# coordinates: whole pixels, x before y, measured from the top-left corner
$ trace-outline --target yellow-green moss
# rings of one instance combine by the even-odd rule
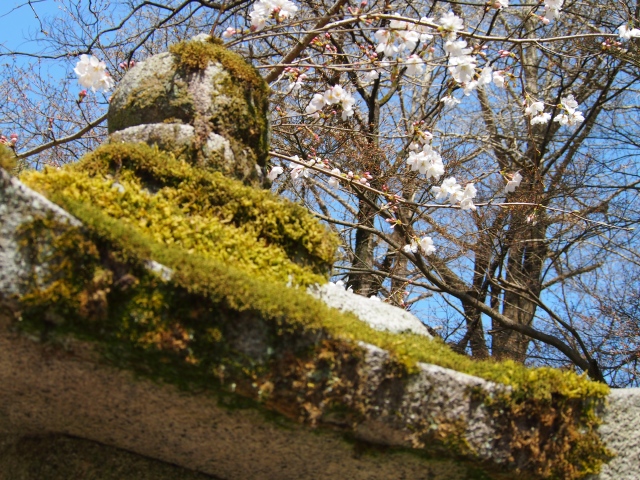
[[[212,37],[207,41],[184,41],[168,47],[170,52],[176,55],[179,67],[189,70],[200,70],[204,69],[212,62],[218,62],[230,73],[233,78],[251,88],[256,89],[264,95],[268,95],[268,87],[266,83],[259,74],[256,69],[249,64],[239,55],[227,49],[219,43],[218,39]]]
[[[4,145],[0,145],[0,167],[10,172],[14,171],[17,166],[17,162],[15,154],[12,150]]]
[[[27,173],[23,178],[26,183],[48,195],[56,194],[72,200],[90,203],[112,217],[133,225],[151,238],[167,245],[175,245],[190,253],[197,253],[229,263],[263,278],[295,286],[323,282],[332,263],[337,241],[302,207],[274,197],[270,192],[253,189],[220,174],[199,169],[144,144],[111,144],[102,146],[79,163],[62,170]]]

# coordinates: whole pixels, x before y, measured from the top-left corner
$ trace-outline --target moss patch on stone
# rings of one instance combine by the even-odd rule
[[[0,145],[0,168],[4,169],[11,173],[17,168],[17,162],[15,154],[12,150],[4,145]]]
[[[268,155],[270,129],[267,116],[268,108],[269,88],[257,71],[241,57],[213,41],[190,41],[178,43],[170,48],[170,53],[152,57],[138,66],[131,82],[123,81],[122,85],[115,93],[110,107],[108,120],[110,133],[143,124],[172,123],[190,124],[196,128],[195,151],[199,150],[206,141],[209,133],[217,133],[230,141],[237,161],[255,168],[255,164],[265,167]],[[192,86],[204,80],[211,83],[202,87],[206,91],[210,91],[213,98],[197,99]],[[210,72],[212,76],[202,75],[203,70],[218,64],[220,70]]]
[[[264,279],[294,286],[303,286],[326,281],[338,241],[302,207],[275,197],[269,192],[250,188],[219,173],[197,168],[168,154],[143,144],[109,144],[101,147],[77,164],[59,171],[31,172],[24,176],[25,183],[49,195],[55,193],[69,199],[92,204],[111,217],[133,225],[152,238],[169,246],[174,245],[186,251],[217,259]]]
[[[208,41],[200,41],[194,40],[181,42],[169,47],[169,51],[177,57],[178,66],[188,70],[204,70],[211,62],[218,62],[229,72],[233,78],[251,88],[256,89],[263,95],[268,95],[269,89],[266,83],[259,74],[256,69],[249,64],[239,55],[227,49],[222,45],[215,38],[211,37]]]
[[[72,334],[98,343],[110,361],[152,377],[188,387],[238,394],[264,403],[268,408],[291,418],[321,425],[329,418],[348,430],[373,413],[358,371],[365,353],[359,342],[376,345],[390,352],[388,388],[400,393],[420,362],[436,364],[510,386],[511,390],[492,396],[483,391],[474,392],[502,424],[501,439],[514,454],[510,467],[519,470],[521,477],[576,479],[596,471],[609,455],[594,431],[598,424],[597,409],[609,389],[573,373],[546,368],[530,369],[513,362],[478,362],[455,353],[442,342],[411,334],[400,335],[374,330],[351,315],[332,310],[297,287],[323,281],[336,241],[302,208],[209,171],[197,168],[146,145],[116,144],[101,147],[78,164],[63,169],[26,173],[24,180],[82,220],[86,229],[73,228],[46,218],[36,219],[21,230],[22,252],[34,268],[29,291],[21,299],[22,328],[48,335]],[[438,419],[434,424],[409,415],[400,419],[406,426],[406,436],[430,448],[474,458],[460,422]],[[155,269],[150,261],[159,262],[170,270]],[[46,277],[35,266],[46,265]]]

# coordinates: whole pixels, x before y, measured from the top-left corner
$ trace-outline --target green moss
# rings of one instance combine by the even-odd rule
[[[22,325],[37,332],[69,333],[99,342],[108,359],[146,375],[185,386],[222,391],[231,389],[240,395],[257,400],[288,417],[315,424],[332,415],[346,425],[355,425],[370,415],[358,372],[364,354],[359,342],[376,345],[390,352],[386,384],[390,392],[400,392],[419,362],[436,364],[510,386],[511,390],[491,396],[480,390],[474,393],[503,427],[499,437],[510,445],[524,477],[576,479],[597,470],[609,455],[594,431],[599,421],[595,411],[608,392],[607,387],[576,374],[547,368],[529,369],[513,362],[478,362],[455,353],[442,342],[411,334],[400,335],[377,331],[348,314],[339,313],[307,295],[301,287],[323,279],[337,243],[304,209],[211,171],[199,169],[145,145],[112,144],[101,147],[78,164],[64,169],[28,173],[22,178],[83,221],[85,230],[38,218],[22,230],[22,250],[32,265],[48,265],[46,277],[34,270],[30,291],[22,297]],[[446,451],[473,457],[462,422],[401,418],[409,430],[406,434],[427,446],[439,445]],[[147,268],[152,259],[171,269],[168,278]]]
[[[111,217],[135,226],[156,241],[233,264],[247,272],[280,283],[302,286],[325,281],[338,243],[303,207],[275,198],[270,192],[252,189],[219,173],[199,169],[144,144],[111,144],[101,147],[78,164],[59,171],[31,172],[23,176],[26,183],[48,195],[55,193],[68,199],[92,204]]]
[[[328,411],[339,408],[345,424],[358,423],[366,414],[362,398],[358,398],[357,366],[363,354],[355,340],[371,343],[390,350],[396,371],[396,382],[400,387],[416,361],[448,366],[513,385],[514,391],[497,397],[483,399],[499,419],[510,418],[502,434],[515,452],[525,452],[532,457],[525,466],[532,478],[579,478],[599,468],[607,454],[593,430],[598,422],[593,414],[596,401],[607,389],[574,374],[530,375],[533,371],[517,365],[484,362],[476,365],[450,351],[443,343],[416,336],[397,335],[376,331],[349,316],[334,311],[300,291],[265,281],[217,261],[154,242],[129,225],[111,219],[90,206],[67,200],[60,202],[89,227],[90,242],[82,231],[71,229],[67,235],[60,235],[61,227],[46,221],[35,221],[25,233],[27,251],[37,252],[36,244],[54,244],[56,249],[43,248],[36,261],[54,266],[45,284],[54,283],[55,288],[37,289],[23,298],[23,323],[42,330],[46,315],[66,319],[56,328],[107,344],[108,357],[139,372],[174,383],[210,389],[219,381],[243,395],[266,401],[269,407],[291,417],[314,423]],[[464,437],[464,424],[441,420],[432,425],[413,424],[412,435],[427,445],[445,445],[445,450],[473,456]],[[145,259],[152,258],[175,270],[171,281],[165,281],[145,268]],[[521,421],[532,426],[533,438],[523,437]],[[126,279],[104,275],[105,264]],[[523,387],[526,377],[533,383]],[[64,289],[55,279],[63,279]],[[251,318],[261,319],[257,325]]]
[[[0,168],[1,168],[10,172],[14,171],[17,167],[17,162],[15,153],[9,148],[4,145],[0,145]]]
[[[256,89],[264,95],[268,95],[268,87],[266,83],[259,74],[256,69],[249,64],[239,55],[227,49],[213,38],[208,41],[184,41],[174,45],[170,46],[169,51],[177,56],[179,67],[189,70],[203,70],[212,62],[219,62],[226,70],[230,72],[233,78],[249,87]]]

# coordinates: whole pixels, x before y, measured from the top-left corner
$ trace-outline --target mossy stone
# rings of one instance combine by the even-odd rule
[[[156,125],[179,124],[193,127],[192,147],[187,150],[186,160],[199,166],[214,169],[254,185],[263,182],[259,168],[266,165],[269,147],[268,98],[268,86],[253,67],[248,64],[238,55],[211,41],[192,40],[172,46],[170,52],[153,56],[137,65],[126,74],[111,99],[108,115],[108,129],[111,134],[142,125]],[[212,135],[222,137],[227,140],[233,153],[233,159],[211,153]]]

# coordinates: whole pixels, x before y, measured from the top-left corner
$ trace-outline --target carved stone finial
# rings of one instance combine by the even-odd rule
[[[214,39],[201,35],[187,42],[182,42],[170,48],[170,52],[153,56],[139,63],[126,74],[111,99],[108,116],[108,126],[112,142],[144,142],[172,152],[177,156],[197,165],[219,171],[228,176],[239,179],[252,186],[262,186],[265,180],[264,169],[268,153],[269,124],[267,119],[268,99],[268,87],[256,70],[236,54],[227,50]]]

